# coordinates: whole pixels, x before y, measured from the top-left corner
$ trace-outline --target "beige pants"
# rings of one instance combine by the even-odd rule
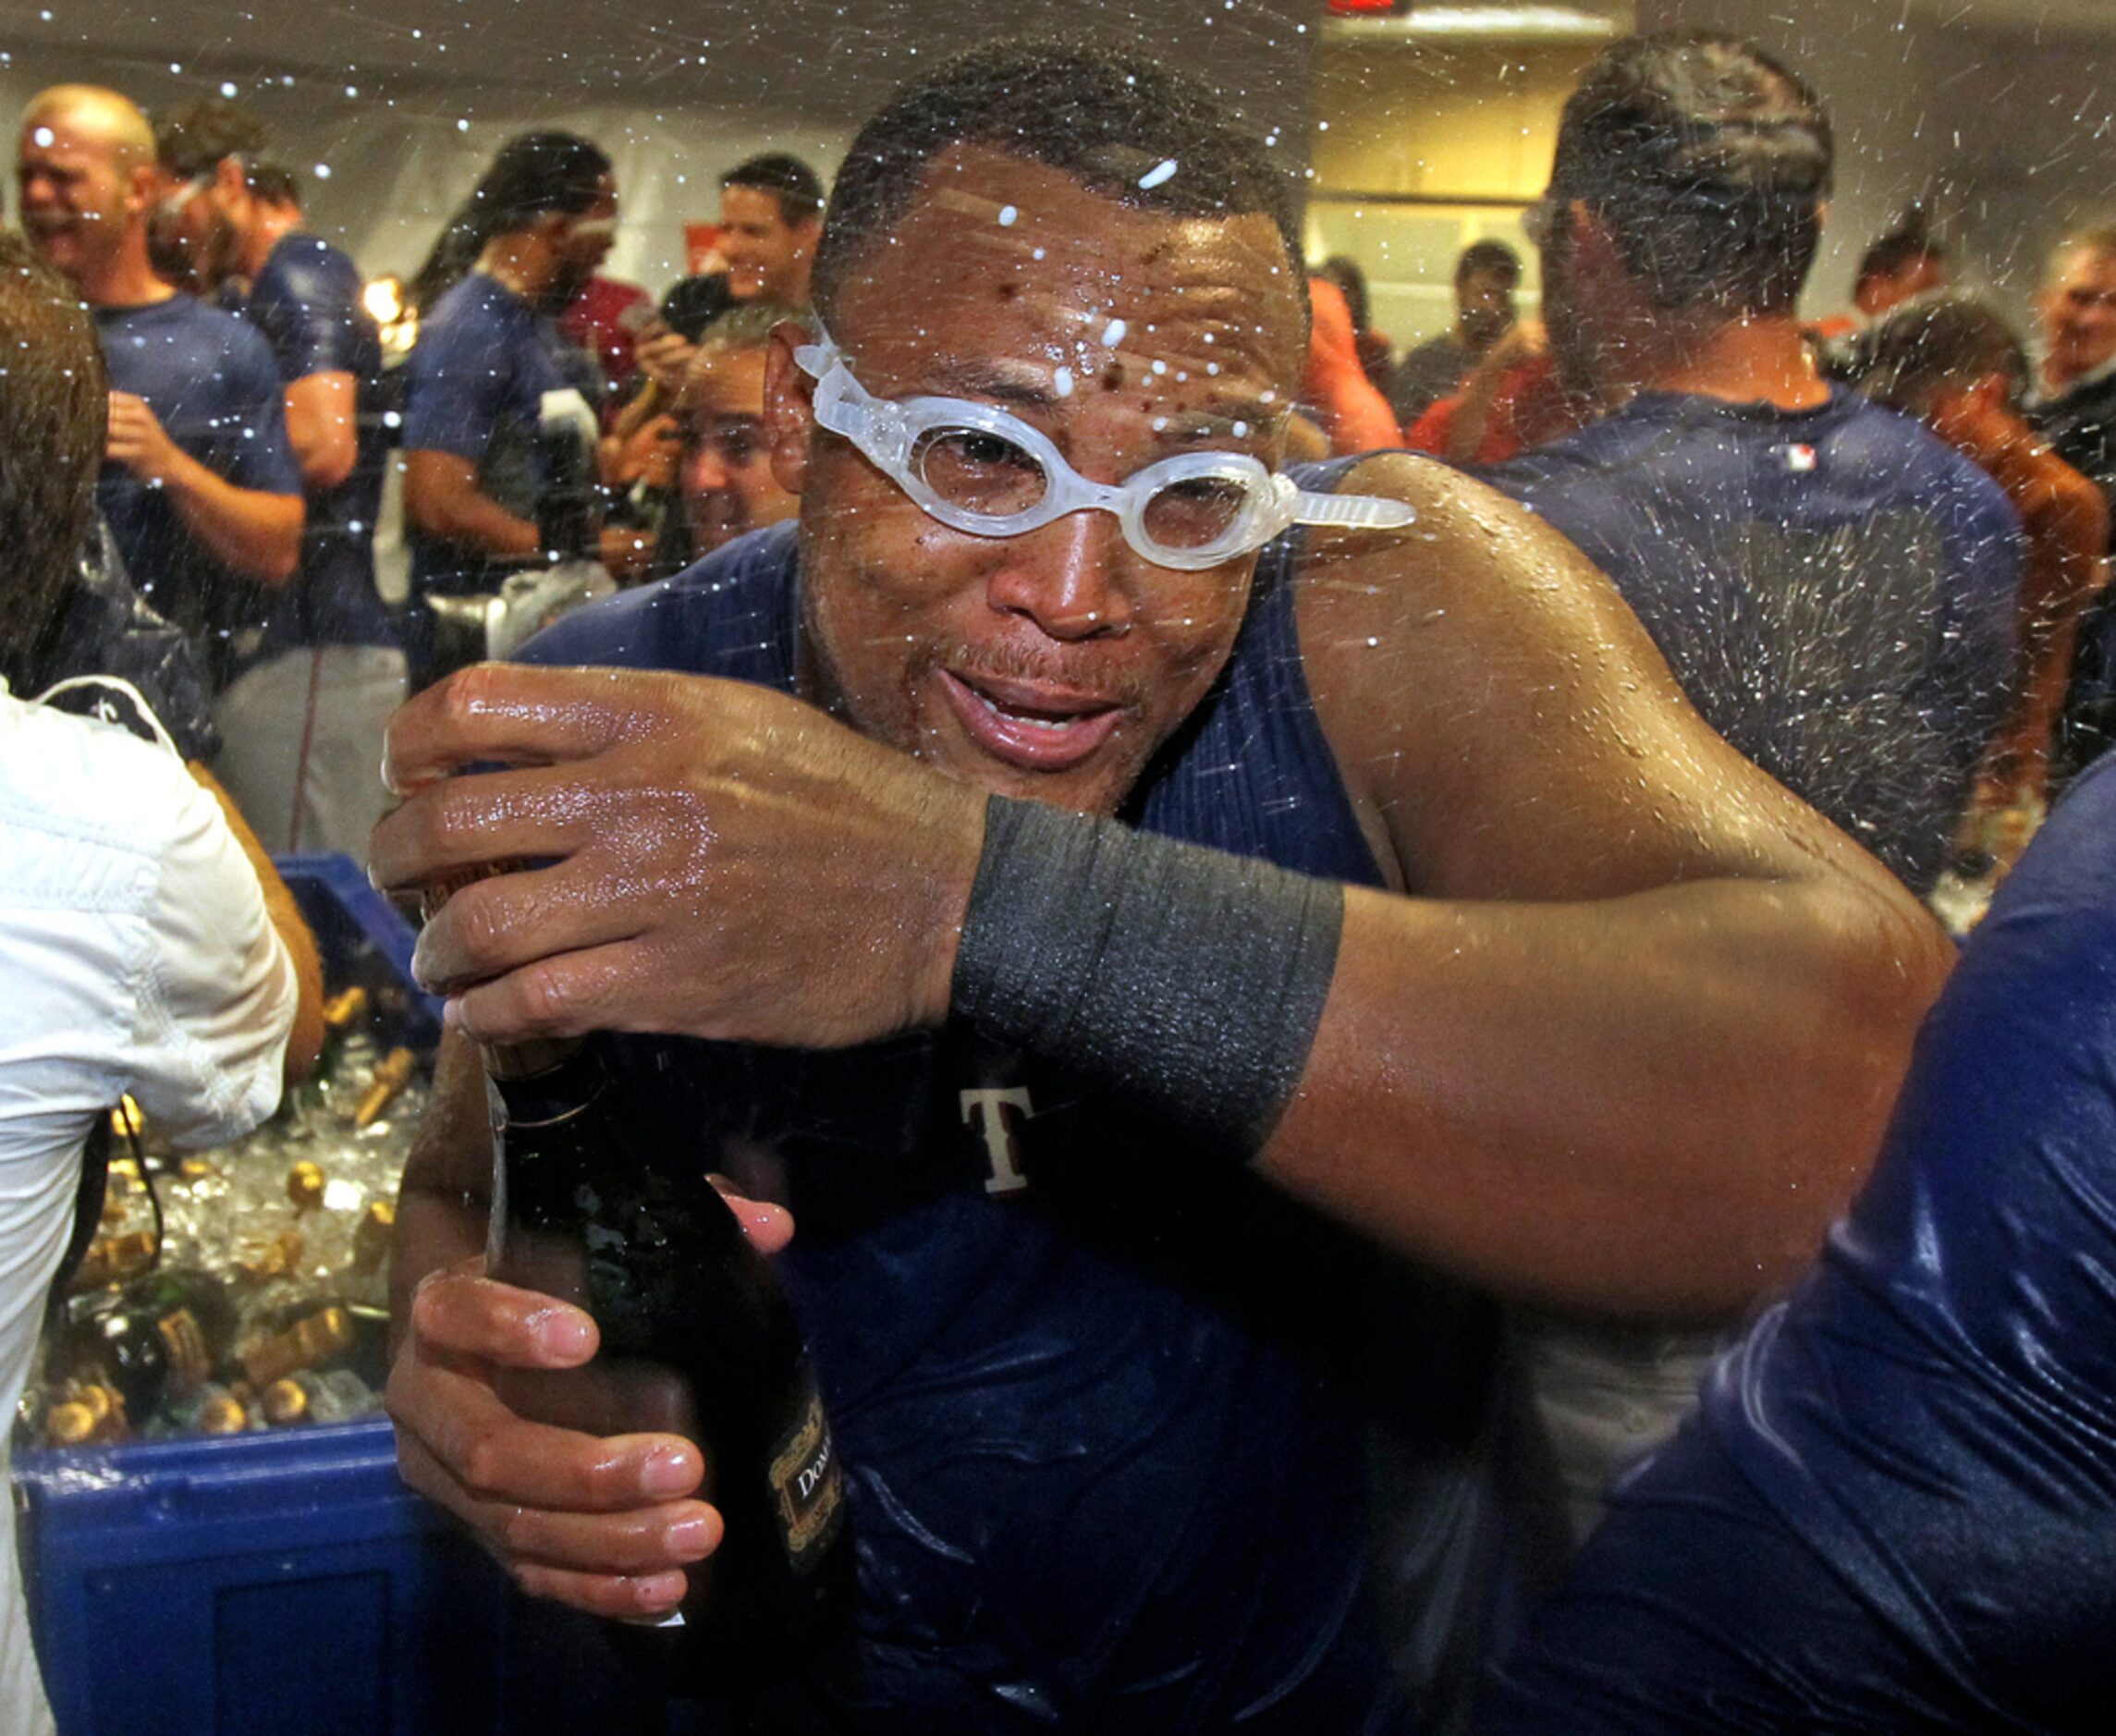
[[[408,694],[405,661],[400,651],[376,646],[328,646],[288,652],[248,670],[219,697],[214,711],[224,745],[212,767],[269,852],[339,850],[364,863],[369,832],[394,802],[379,779],[383,735],[387,717]]]

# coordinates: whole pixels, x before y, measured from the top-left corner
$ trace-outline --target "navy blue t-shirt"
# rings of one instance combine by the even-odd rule
[[[300,474],[287,439],[280,373],[263,339],[243,321],[181,293],[144,307],[93,310],[112,388],[143,397],[175,444],[192,458],[239,488],[299,496]],[[258,651],[276,598],[269,586],[229,569],[187,530],[166,498],[121,465],[105,463],[97,488],[99,508],[132,583],[153,608],[194,638],[210,679],[218,687]]]
[[[270,344],[285,386],[321,373],[349,373],[355,382],[357,455],[353,471],[338,485],[308,497],[300,571],[294,587],[273,612],[264,648],[267,653],[305,646],[395,643],[395,622],[376,591],[372,543],[381,501],[389,435],[384,422],[382,352],[378,327],[361,303],[362,280],[348,256],[311,234],[287,234],[274,246],[239,310]]]
[[[855,1645],[807,1685],[832,1725],[866,1731],[1207,1730],[1361,1731],[1399,1726],[1364,1568],[1368,1548],[1362,1437],[1334,1383],[1361,1351],[1359,1263],[1337,1231],[1217,1155],[1183,1150],[1148,1121],[956,1025],[838,1053],[785,1051],[680,1040],[614,1039],[615,1063],[740,1179],[767,1153],[800,1228],[779,1267],[807,1336],[849,1471],[862,1592]],[[1130,815],[1138,825],[1362,885],[1379,879],[1305,692],[1281,545],[1266,556],[1259,595],[1225,678],[1145,778]],[[570,615],[531,644],[532,661],[672,668],[793,689],[798,615],[795,526],[756,532],[676,578]],[[1426,1394],[1416,1361],[1393,1370],[1402,1407],[1437,1439],[1459,1423],[1455,1392]],[[1428,1514],[1431,1532],[1470,1522],[1459,1507]]]
[[[484,274],[472,272],[442,297],[426,317],[407,366],[401,444],[405,451],[432,450],[449,453],[475,465],[479,491],[518,517],[533,520],[547,481],[543,429],[569,417],[592,416],[600,389],[593,360],[564,337],[553,320]],[[413,595],[496,593],[509,568],[462,545],[410,531]]]
[[[1484,1724],[1495,1732],[2106,1731],[2116,1699],[2116,764],[2105,763],[2077,781],[2000,890],[1926,1024],[1877,1171],[1792,1301],[1769,1313],[1708,1378],[1700,1410],[1669,1448],[1619,1487],[1611,1513],[1504,1672]]]
[[[1637,614],[1698,711],[1731,744],[1864,844],[1918,892],[1928,890],[1944,864],[1978,759],[2006,708],[2023,551],[2018,519],[1993,481],[1914,422],[1850,394],[1801,412],[1682,394],[1649,393],[1601,422],[1484,473],[1486,480],[1549,521],[1608,575]]]

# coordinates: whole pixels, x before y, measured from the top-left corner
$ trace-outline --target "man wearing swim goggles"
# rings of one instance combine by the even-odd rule
[[[1454,472],[1405,455],[1276,476],[1306,342],[1300,214],[1274,157],[1187,80],[1126,54],[1000,43],[931,71],[861,132],[833,189],[813,285],[828,339],[782,325],[767,361],[763,434],[799,519],[739,540],[677,579],[576,612],[507,666],[463,671],[393,720],[385,774],[407,801],[373,835],[379,883],[410,888],[471,862],[535,862],[459,891],[422,932],[417,971],[453,1008],[430,1123],[404,1182],[395,1276],[409,1328],[389,1388],[406,1478],[466,1520],[529,1589],[610,1617],[667,1612],[717,1534],[696,1445],[656,1434],[601,1441],[512,1415],[491,1370],[579,1364],[595,1333],[572,1309],[475,1275],[489,1163],[481,1072],[466,1044],[597,1030],[643,1094],[683,1084],[662,1126],[732,1128],[725,1162],[782,1176],[801,1229],[782,1258],[851,1480],[862,1586],[847,1672],[789,1685],[817,1727],[954,1731],[1394,1729],[1383,1656],[1455,1657],[1453,1625],[1488,1601],[1454,1564],[1484,1559],[1461,1453],[1477,1423],[1400,1361],[1423,1501],[1394,1532],[1404,1615],[1383,1646],[1366,1592],[1368,1498],[1356,1435],[1335,1426],[1316,1332],[1364,1352],[1361,1312],[1315,1305],[1358,1262],[1327,1262],[1310,1208],[1483,1287],[1617,1313],[1736,1309],[1810,1247],[1859,1170],[1945,952],[1914,899],[1703,727],[1613,592],[1559,537]]]

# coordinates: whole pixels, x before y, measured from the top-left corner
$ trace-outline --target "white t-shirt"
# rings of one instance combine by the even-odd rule
[[[71,1230],[80,1155],[95,1119],[128,1090],[155,1122],[183,1144],[206,1145],[239,1135],[275,1108],[297,995],[293,967],[268,919],[256,877],[213,797],[196,783],[175,754],[115,727],[22,702],[0,681],[0,1431],[13,1413],[32,1359],[43,1304]],[[31,1651],[14,1544],[11,1500],[0,1504],[0,1730],[38,1733],[53,1729]]]

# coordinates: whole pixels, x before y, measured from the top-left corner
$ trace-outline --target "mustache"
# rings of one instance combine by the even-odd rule
[[[923,645],[914,658],[911,673],[914,679],[942,668],[974,680],[980,674],[1004,679],[1041,682],[1061,687],[1130,711],[1142,710],[1150,692],[1149,683],[1137,672],[1111,670],[1105,654],[1089,647],[1041,649],[1009,642],[977,645],[959,641]]]

